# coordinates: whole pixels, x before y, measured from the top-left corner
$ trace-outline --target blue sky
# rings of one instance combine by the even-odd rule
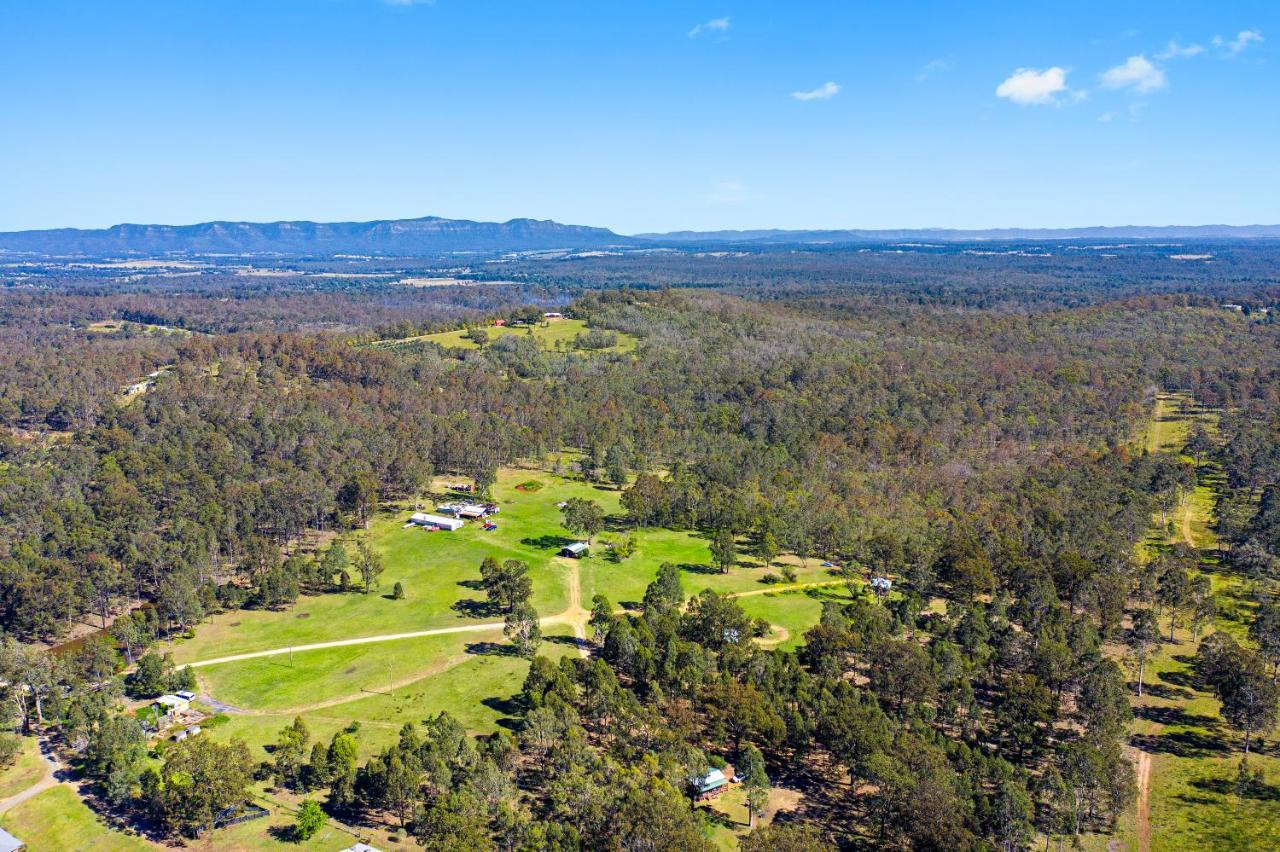
[[[523,216],[606,226],[623,231],[772,227],[957,227],[1280,222],[1280,2],[871,3],[733,2],[521,2],[517,0],[301,0],[122,2],[0,1],[0,230],[140,222],[188,223],[218,218],[352,220],[433,215],[499,220]]]

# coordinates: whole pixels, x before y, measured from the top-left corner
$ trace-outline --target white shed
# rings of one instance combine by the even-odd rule
[[[462,528],[465,524],[461,519],[451,518],[419,512],[412,515],[410,519],[411,523],[427,528],[452,531]]]

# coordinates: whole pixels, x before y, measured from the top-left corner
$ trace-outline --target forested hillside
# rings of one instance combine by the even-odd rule
[[[109,284],[65,270],[0,292],[0,678],[15,729],[50,734],[93,787],[97,807],[152,837],[194,832],[258,780],[314,799],[341,825],[404,829],[426,849],[697,849],[728,841],[688,799],[688,779],[726,761],[741,777],[751,824],[741,848],[1024,849],[1037,839],[1113,834],[1138,791],[1129,747],[1130,693],[1141,689],[1150,622],[1190,617],[1193,597],[1167,591],[1198,576],[1196,557],[1155,569],[1139,555],[1151,529],[1195,487],[1197,467],[1174,448],[1141,446],[1160,392],[1176,391],[1222,413],[1220,429],[1188,440],[1186,451],[1220,463],[1226,483],[1215,515],[1223,561],[1251,578],[1237,660],[1264,666],[1244,731],[1267,738],[1276,718],[1274,585],[1280,578],[1280,335],[1274,251],[1222,243],[1214,266],[1169,259],[1169,250],[1058,253],[1047,260],[1025,245],[998,257],[956,252],[911,255],[824,251],[708,257],[698,253],[502,263],[503,284],[418,289],[282,277],[263,284],[232,273]],[[565,528],[620,536],[653,528],[707,542],[715,565],[662,565],[639,601],[596,599],[580,654],[536,656],[517,567],[481,575],[529,668],[501,729],[476,737],[448,713],[408,719],[397,743],[363,751],[350,733],[312,744],[304,723],[268,754],[209,738],[157,748],[132,723],[141,671],[166,690],[196,681],[146,649],[200,634],[204,621],[236,612],[285,611],[301,599],[354,594],[351,569],[368,593],[377,575],[364,536],[379,512],[420,504],[441,477],[464,479],[485,495],[516,464],[619,492],[620,513],[596,521],[566,512]],[[790,571],[822,563],[831,594],[787,650],[749,639],[764,632],[731,594],[687,591],[689,574],[778,561]],[[500,321],[513,333],[469,335],[470,347],[363,344]],[[532,333],[547,311],[584,321],[594,338],[543,346]],[[180,781],[194,767],[217,778],[225,800],[196,800]],[[766,807],[771,785],[796,792],[792,808]],[[870,577],[891,579],[891,594],[870,595]],[[361,547],[347,563],[330,539]]]

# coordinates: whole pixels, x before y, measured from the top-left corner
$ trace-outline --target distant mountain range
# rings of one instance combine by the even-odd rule
[[[1203,225],[1199,226],[1104,226],[1058,229],[1037,228],[963,229],[807,230],[756,230],[688,231],[637,234],[638,238],[667,244],[680,243],[792,244],[799,243],[879,243],[904,241],[937,242],[1076,240],[1255,239],[1280,239],[1280,225],[1252,225],[1246,226]]]
[[[460,252],[494,252],[563,249],[592,249],[708,244],[772,245],[789,244],[848,244],[897,242],[950,243],[983,241],[1280,239],[1280,225],[1127,226],[1060,229],[1015,228],[972,230],[951,229],[682,231],[624,236],[604,228],[561,224],[550,220],[514,219],[500,223],[425,217],[413,219],[331,223],[296,221],[264,223],[218,221],[185,226],[124,224],[97,230],[61,229],[0,233],[0,250],[56,255],[161,255],[171,253],[275,254],[325,256],[340,254],[407,256]]]
[[[298,221],[261,223],[219,221],[185,226],[124,224],[97,230],[61,229],[0,233],[0,249],[54,255],[90,255],[192,253],[274,253],[294,255],[370,254],[375,255],[415,255],[471,251],[484,252],[568,248],[598,248],[639,244],[638,240],[624,237],[603,228],[561,224],[549,220],[515,219],[500,223],[425,217],[415,219],[333,223]]]

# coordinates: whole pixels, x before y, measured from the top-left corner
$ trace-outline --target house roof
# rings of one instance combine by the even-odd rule
[[[186,699],[176,695],[168,694],[170,695],[163,695],[157,698],[154,703],[166,706],[182,706],[190,702]]]
[[[25,843],[6,831],[0,827],[0,852],[15,852],[25,848]]]
[[[702,775],[693,779],[693,785],[700,792],[708,792],[725,785],[728,781],[720,769],[710,769]]]

